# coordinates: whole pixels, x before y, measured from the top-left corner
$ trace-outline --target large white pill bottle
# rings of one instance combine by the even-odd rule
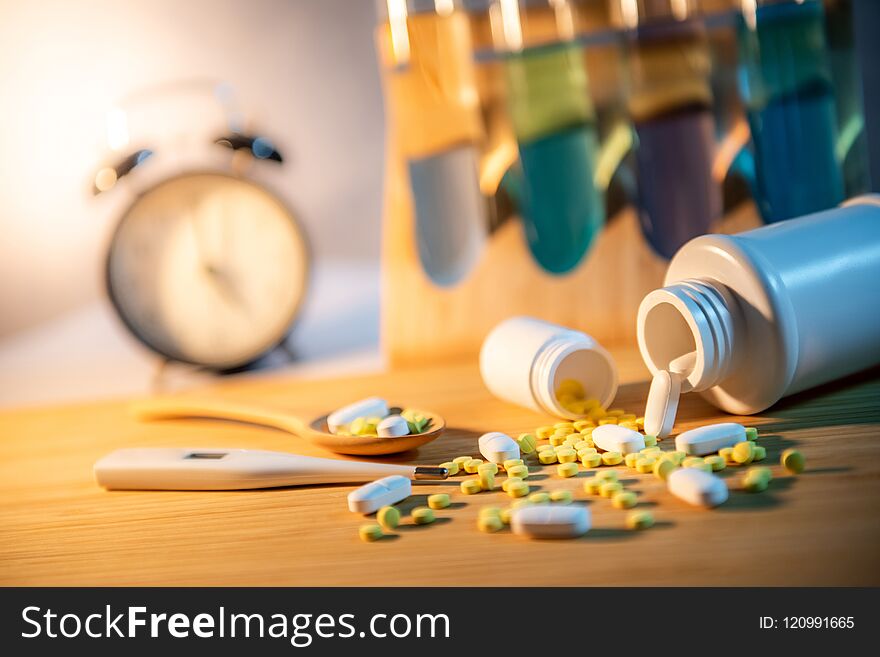
[[[555,394],[563,380],[571,379],[581,382],[587,398],[597,398],[604,408],[610,405],[617,393],[618,379],[616,366],[610,354],[589,335],[534,318],[521,316],[507,319],[496,326],[485,339],[480,352],[480,368],[483,381],[493,394],[504,400],[555,416],[576,419],[583,417],[563,407]]]
[[[733,414],[751,414],[764,410],[783,397],[844,376],[880,363],[880,195],[855,198],[841,207],[734,235],[703,235],[685,244],[671,260],[663,287],[648,294],[641,303],[637,320],[638,341],[643,359],[652,373],[669,369],[671,361],[695,351],[693,367],[684,374],[689,384],[712,404]]]

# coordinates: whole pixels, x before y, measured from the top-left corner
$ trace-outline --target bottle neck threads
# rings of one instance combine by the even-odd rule
[[[738,359],[736,347],[737,329],[741,322],[738,303],[728,289],[720,283],[703,279],[685,279],[649,293],[639,307],[637,329],[639,346],[644,360],[652,372],[669,369],[672,362],[683,355],[695,352],[691,371],[681,373],[687,380],[693,390],[705,390],[718,384],[734,370]]]

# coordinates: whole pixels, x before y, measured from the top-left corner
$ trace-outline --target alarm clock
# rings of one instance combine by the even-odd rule
[[[284,342],[304,300],[308,281],[310,256],[305,234],[290,208],[259,178],[266,177],[259,167],[278,167],[284,160],[265,138],[234,133],[193,146],[192,140],[184,140],[186,154],[141,148],[98,171],[94,192],[103,196],[112,189],[117,196],[115,210],[118,216],[110,235],[106,254],[105,281],[108,298],[125,327],[144,345],[163,358],[221,371],[245,367]]]

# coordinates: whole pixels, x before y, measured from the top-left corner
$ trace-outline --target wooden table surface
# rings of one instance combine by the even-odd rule
[[[476,516],[480,507],[510,502],[502,491],[465,497],[458,489],[459,480],[414,486],[414,496],[404,504],[404,523],[395,536],[367,545],[356,536],[363,519],[345,508],[350,485],[238,492],[106,492],[94,483],[91,464],[113,448],[142,446],[245,447],[328,455],[292,436],[272,430],[206,420],[139,423],[130,417],[124,401],[0,413],[0,585],[878,585],[880,578],[880,378],[876,371],[793,398],[746,422],[759,427],[775,479],[766,493],[748,494],[739,489],[740,469],[724,471],[732,491],[728,503],[712,511],[692,508],[670,496],[659,479],[621,468],[621,477],[658,520],[654,529],[638,532],[624,529],[625,512],[613,509],[607,499],[586,497],[581,488],[585,473],[567,481],[556,477],[555,466],[545,466],[529,480],[535,490],[572,489],[579,504],[590,504],[594,528],[580,540],[530,541],[504,531],[491,535],[476,531]],[[546,423],[547,417],[490,398],[473,363],[342,380],[299,382],[281,379],[229,382],[198,393],[313,414],[374,393],[396,404],[427,408],[445,416],[450,428],[439,440],[397,461],[437,463],[462,454],[477,454],[476,438],[490,429],[516,434]],[[617,352],[623,381],[615,406],[641,413],[647,389],[646,373],[634,353]],[[451,491],[455,503],[431,526],[413,526],[406,512],[436,491]],[[730,419],[692,394],[683,399],[677,430]],[[794,445],[806,455],[808,470],[798,477],[785,474],[778,465],[779,452]]]

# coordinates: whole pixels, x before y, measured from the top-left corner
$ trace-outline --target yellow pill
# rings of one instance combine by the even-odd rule
[[[748,441],[744,441],[736,444],[733,448],[732,458],[735,462],[741,464],[746,464],[751,463],[754,458],[755,452],[754,448],[755,443]]]
[[[769,483],[772,479],[772,473],[770,469],[766,467],[760,466],[756,466],[748,469],[745,476],[749,478],[760,478],[764,479]]]
[[[504,525],[509,525],[511,516],[514,509],[510,507],[502,509],[499,517]]]
[[[610,498],[617,493],[622,491],[623,487],[621,483],[617,481],[607,481],[601,485],[600,490],[600,495],[603,497]]]
[[[495,489],[495,474],[490,470],[479,470],[478,476],[482,490],[487,491],[491,491]]]
[[[606,414],[610,416],[619,417],[624,415],[627,413],[622,409],[611,408],[613,409],[607,409]]]
[[[508,485],[507,492],[508,495],[515,498],[519,497],[523,497],[529,494],[530,488],[528,484],[523,481],[519,481]]]
[[[623,462],[623,456],[618,452],[612,451],[608,451],[601,454],[601,458],[604,465],[610,466],[617,465]]]
[[[519,446],[521,453],[526,454],[532,453],[535,451],[537,443],[535,436],[529,433],[522,433],[517,437],[516,441]]]
[[[600,405],[592,407],[589,413],[590,420],[597,421],[605,417],[606,411]]]
[[[544,440],[548,439],[555,432],[555,428],[552,426],[543,426],[536,429],[536,435],[538,439]]]
[[[477,523],[478,529],[483,532],[492,533],[499,531],[503,528],[504,524],[500,515],[495,515],[493,516],[487,516],[479,517]]]
[[[571,492],[567,490],[563,490],[555,490],[550,492],[550,498],[552,502],[556,503],[567,504],[572,502],[573,496]]]
[[[457,464],[462,468],[464,467],[464,464],[473,459],[471,456],[460,456],[453,459],[453,462]]]
[[[431,494],[427,499],[427,503],[430,508],[437,510],[449,507],[451,503],[450,496],[445,493]]]
[[[768,487],[769,483],[767,480],[761,477],[752,477],[745,475],[742,479],[742,483],[744,490],[751,493],[762,492]]]
[[[636,422],[637,418],[636,414],[628,413],[624,413],[619,416],[619,422]]]
[[[655,476],[662,480],[666,480],[671,472],[678,468],[677,467],[673,460],[666,458],[656,459],[653,465],[652,471]]]
[[[805,467],[805,458],[802,453],[794,449],[787,449],[781,454],[780,461],[781,465],[790,472],[797,474],[802,473]]]
[[[477,473],[479,466],[484,462],[480,459],[472,459],[464,463],[464,468],[467,473],[473,474]]]
[[[540,452],[538,456],[540,463],[547,465],[556,463],[558,459],[555,451],[550,451],[546,451]]]
[[[507,493],[508,487],[514,483],[520,482],[524,481],[520,478],[516,477],[508,477],[502,484],[502,490]]]
[[[427,507],[418,507],[413,509],[411,513],[413,520],[416,524],[429,524],[435,521],[435,516],[433,510]]]
[[[586,493],[594,495],[600,494],[601,486],[608,482],[595,477],[593,477],[584,481],[583,488]]]
[[[557,472],[559,476],[564,477],[570,477],[578,475],[579,469],[577,462],[564,462],[557,466]]]
[[[379,509],[376,518],[379,524],[386,529],[394,529],[398,526],[400,519],[400,513],[398,509],[392,506],[386,506]]]
[[[636,452],[632,452],[625,455],[624,459],[624,463],[627,467],[635,469],[637,464],[637,460],[644,456]]]
[[[538,445],[537,451],[539,455],[543,452],[548,451],[553,451],[554,449],[553,445],[547,444],[543,444],[539,446]]]
[[[722,470],[726,467],[726,462],[724,458],[718,455],[713,455],[704,457],[704,462],[709,465],[712,471],[716,472]]]
[[[577,451],[584,449],[592,448],[588,441],[582,439],[584,437],[580,436],[581,439],[577,441],[572,447]]]
[[[478,513],[478,517],[500,516],[502,510],[498,507],[488,506],[480,509]]]
[[[567,433],[571,433],[574,429],[574,426],[572,422],[560,422],[553,425],[555,431],[562,429],[566,429]]]
[[[366,542],[370,542],[378,540],[383,537],[383,532],[379,524],[365,524],[360,526],[358,531],[360,539]]]
[[[528,466],[524,465],[517,465],[507,470],[508,476],[517,478],[524,479],[528,478],[529,472]]]
[[[655,464],[657,459],[650,456],[641,456],[636,462],[636,470],[640,473],[644,474],[651,473]]]
[[[618,472],[615,470],[602,470],[597,472],[595,476],[599,479],[606,482],[613,481],[618,481]]]
[[[530,503],[535,504],[547,503],[550,502],[550,494],[543,492],[536,492],[529,495],[528,500]]]
[[[460,487],[461,491],[466,494],[474,494],[478,493],[482,491],[482,487],[479,479],[468,479],[461,482]]]
[[[719,457],[723,458],[725,461],[725,463],[734,463],[733,456],[733,447],[724,447],[726,448],[721,448],[718,452]]]
[[[618,422],[617,418],[612,416],[613,417],[604,417],[598,421],[598,425],[601,426],[612,424],[617,424]]]
[[[639,451],[640,454],[644,456],[653,456],[656,458],[661,452],[661,448],[654,446],[646,447]]]
[[[582,460],[585,456],[598,453],[596,449],[587,447],[589,448],[583,448],[577,451],[578,460]]]
[[[582,433],[586,429],[590,429],[594,428],[594,424],[589,420],[578,420],[573,423],[574,428],[577,432]]]
[[[478,465],[477,470],[478,473],[483,472],[490,472],[495,475],[499,470],[499,466],[495,463],[489,462],[482,462]]]
[[[757,441],[758,437],[758,432],[757,428],[753,427],[746,427],[745,429],[746,439],[752,441]]]
[[[626,523],[627,528],[634,530],[638,530],[650,528],[654,523],[654,519],[651,513],[647,511],[634,511],[627,514]]]
[[[653,435],[644,435],[644,442],[647,447],[652,447],[657,445],[657,437]]]
[[[511,509],[518,509],[527,506],[531,505],[531,502],[527,499],[519,499],[514,501],[510,504]]]
[[[440,467],[446,468],[448,472],[448,476],[452,476],[456,475],[459,471],[459,464],[452,461],[448,461],[440,464]]]
[[[555,447],[563,445],[567,437],[567,435],[554,434],[554,435],[550,437],[550,444]]]
[[[673,451],[668,453],[669,457],[674,459],[677,465],[681,465],[687,456],[687,454],[683,451]]]
[[[577,453],[572,449],[568,449],[564,450],[560,450],[557,454],[557,458],[560,463],[563,464],[575,463],[577,460]]]
[[[581,457],[581,462],[585,467],[592,468],[598,467],[602,463],[602,458],[600,454],[596,453],[588,453]]]
[[[700,469],[706,472],[712,472],[712,466],[702,458],[698,457],[689,457],[682,462],[682,467],[687,468],[693,468]]]
[[[635,493],[628,491],[622,491],[613,495],[611,499],[613,507],[620,509],[626,509],[631,508],[637,504],[637,498]]]
[[[592,441],[592,436],[593,430],[597,427],[587,427],[579,431],[580,434],[584,440]]]
[[[556,395],[565,394],[569,394],[582,399],[585,395],[585,391],[583,385],[580,381],[573,379],[565,379],[559,383],[556,389]]]
[[[510,469],[509,468],[520,465],[524,465],[523,459],[508,459],[503,462],[503,466],[506,471]]]
[[[645,418],[643,417],[637,417],[636,419],[636,423],[638,427],[642,430],[644,429]]]
[[[760,445],[755,445],[754,450],[754,457],[753,461],[763,461],[766,457],[766,448]]]
[[[629,429],[633,431],[639,431],[638,425],[633,421],[619,421],[618,424],[621,427]]]

